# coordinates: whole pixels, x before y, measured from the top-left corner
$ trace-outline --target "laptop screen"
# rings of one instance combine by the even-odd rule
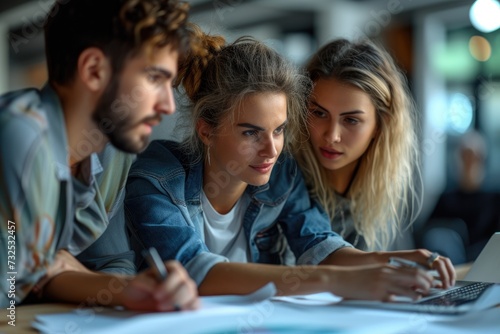
[[[481,282],[500,283],[500,232],[496,232],[490,239],[478,257],[473,264],[470,270],[465,277],[465,281]]]

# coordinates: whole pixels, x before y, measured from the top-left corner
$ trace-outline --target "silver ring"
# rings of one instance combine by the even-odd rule
[[[436,252],[434,252],[428,257],[427,262],[428,265],[431,269],[433,264],[437,259],[438,259],[440,255]]]

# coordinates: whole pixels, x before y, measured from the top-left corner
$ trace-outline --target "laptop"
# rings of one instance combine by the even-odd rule
[[[349,306],[370,307],[375,308],[429,313],[450,314],[460,314],[473,311],[477,311],[496,306],[500,304],[500,232],[496,232],[490,239],[478,257],[465,277],[463,281],[457,281],[455,286],[447,290],[433,289],[430,295],[424,297],[416,301],[411,301],[405,297],[395,302],[364,301],[360,300],[344,300],[338,303],[338,305]]]
[[[500,284],[500,232],[496,232],[490,239],[477,258],[474,262],[470,270],[465,277],[464,280],[478,282],[487,282]]]

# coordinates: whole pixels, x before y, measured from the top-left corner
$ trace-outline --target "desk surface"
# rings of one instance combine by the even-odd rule
[[[15,327],[8,324],[10,320],[7,316],[7,312],[4,308],[1,313],[2,315],[0,321],[0,333],[35,333],[39,332],[31,328],[31,324],[37,314],[41,314],[69,312],[77,307],[73,304],[54,303],[54,304],[45,303],[43,304],[37,304],[20,306],[16,308],[16,316]]]
[[[2,309],[0,321],[0,333],[36,333],[38,332],[30,327],[36,315],[42,314],[59,313],[68,312],[77,308],[74,304],[52,303],[47,303],[43,304],[25,305],[16,308],[16,316],[15,327],[8,324],[9,318],[8,319],[6,309]],[[470,264],[465,265],[456,266],[456,270],[458,279],[462,279],[466,274],[470,268]]]

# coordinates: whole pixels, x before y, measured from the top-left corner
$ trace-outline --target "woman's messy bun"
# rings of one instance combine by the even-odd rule
[[[179,64],[178,73],[175,85],[182,85],[187,95],[191,101],[195,101],[198,90],[199,89],[204,70],[207,68],[208,64],[221,50],[224,46],[226,41],[221,35],[210,35],[206,34],[196,25],[190,24],[192,47],[190,51],[181,60]]]

